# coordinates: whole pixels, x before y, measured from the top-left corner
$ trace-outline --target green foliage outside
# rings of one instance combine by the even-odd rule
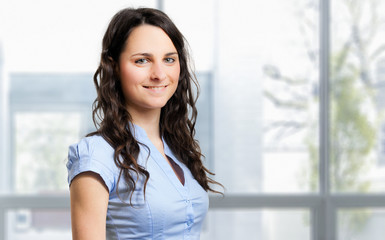
[[[80,118],[77,114],[65,113],[47,113],[43,112],[39,113],[28,112],[17,114],[15,118],[15,128],[16,134],[15,143],[15,175],[15,191],[23,193],[55,193],[67,189],[68,185],[66,181],[66,163],[68,150],[68,146],[77,140],[79,133],[79,126]]]
[[[329,66],[329,117],[328,122],[329,130],[329,163],[330,189],[332,193],[345,193],[349,192],[364,193],[371,191],[371,182],[365,177],[376,159],[377,141],[377,132],[380,127],[381,118],[383,114],[376,104],[377,90],[373,87],[374,79],[371,74],[375,64],[383,54],[385,45],[373,47],[373,40],[380,27],[376,0],[363,1],[341,0],[342,5],[349,14],[350,21],[349,25],[350,33],[338,46],[337,42],[331,41],[333,46],[331,50]],[[308,185],[308,189],[317,193],[319,186],[319,146],[318,139],[319,119],[314,119],[305,126],[308,130],[307,137],[303,140],[308,148],[309,160],[309,166],[304,167],[301,182]],[[367,209],[358,211],[340,211],[339,218],[341,239],[349,239],[364,228],[371,213]],[[264,96],[273,102],[277,108],[281,108],[283,111],[288,110],[308,111],[310,116],[311,106],[319,105],[319,94],[310,95],[306,100],[293,98],[289,100],[282,100],[272,92],[267,91]],[[293,87],[300,81],[280,73],[279,66],[269,66],[264,69],[270,81],[280,81],[284,84]],[[315,34],[316,29],[309,19],[301,19],[301,24],[306,24],[300,29],[310,29]],[[309,79],[302,84],[312,85],[312,81],[318,86],[318,80]],[[363,10],[369,10],[369,21],[363,17]],[[317,65],[317,60],[309,56],[309,60]],[[314,49],[308,49],[308,52],[314,52]],[[294,106],[305,106],[305,108],[299,108]],[[284,124],[278,127],[285,128]]]

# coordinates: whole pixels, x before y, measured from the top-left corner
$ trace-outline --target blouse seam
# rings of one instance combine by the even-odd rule
[[[119,233],[117,227],[117,226],[114,222],[114,220],[110,213],[107,211],[107,215],[110,219],[112,224],[114,227],[117,239],[120,240]]]
[[[151,237],[153,240],[154,236],[154,229],[153,218],[151,209],[149,204],[147,200],[146,202],[147,208],[149,212],[150,223],[151,229]]]

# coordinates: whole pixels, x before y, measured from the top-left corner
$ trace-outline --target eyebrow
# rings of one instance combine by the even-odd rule
[[[154,55],[150,53],[136,53],[132,55],[130,56],[132,57],[137,56],[141,56],[150,57]],[[176,52],[170,52],[164,55],[167,56],[178,55],[178,53]]]

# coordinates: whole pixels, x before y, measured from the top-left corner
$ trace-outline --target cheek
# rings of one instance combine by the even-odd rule
[[[123,88],[129,88],[134,86],[139,83],[141,78],[143,74],[142,74],[134,69],[124,69],[120,71],[120,77],[121,83]]]
[[[180,76],[180,66],[178,65],[179,66],[175,67],[174,71],[172,73],[174,81],[176,81],[176,83],[178,83]]]
[[[180,71],[179,68],[177,69],[173,72],[173,80],[175,84],[174,85],[174,92],[175,92],[178,86],[179,82],[180,75]]]

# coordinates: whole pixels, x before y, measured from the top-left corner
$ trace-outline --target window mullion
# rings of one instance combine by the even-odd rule
[[[320,195],[326,196],[330,194],[329,160],[329,99],[329,50],[330,52],[329,30],[330,18],[329,13],[330,9],[329,4],[329,0],[320,0],[320,45],[319,82],[320,86],[319,91],[320,116],[319,139],[320,143],[319,154],[319,173]]]
[[[0,43],[0,134],[0,192],[8,192],[10,184],[9,182],[10,178],[9,163],[9,151],[10,145],[8,140],[9,136],[9,128],[8,126],[9,122],[8,117],[9,117],[8,104],[9,100],[8,96],[8,80],[4,66],[4,60],[2,54],[2,46]]]
[[[5,238],[6,230],[5,232],[6,224],[5,220],[6,218],[5,213],[5,209],[1,204],[0,206],[0,240],[5,240]],[[0,201],[1,203],[1,198]]]
[[[330,194],[329,155],[330,157],[329,134],[329,69],[330,37],[330,0],[320,0],[319,2],[320,10],[319,15],[320,26],[319,49],[319,106],[320,121],[319,132],[319,178],[320,194],[324,201],[320,204],[316,210],[317,221],[313,223],[313,227],[317,240],[321,240],[325,239],[334,240],[336,239],[336,213],[331,201]]]
[[[156,3],[157,1],[156,5],[157,3],[157,9],[164,11],[164,0],[157,0]]]

